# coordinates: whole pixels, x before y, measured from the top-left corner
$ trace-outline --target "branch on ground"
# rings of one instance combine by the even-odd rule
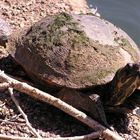
[[[78,120],[82,122],[91,128],[95,130],[100,130],[100,136],[108,140],[125,140],[116,133],[103,126],[99,123],[89,117],[84,113],[78,110],[64,102],[57,98],[49,94],[31,86],[27,84],[14,79],[5,74],[3,71],[0,71],[0,82],[5,82],[9,83],[9,87],[13,88],[21,92],[45,102],[46,102],[58,108],[63,111],[72,116]]]
[[[96,131],[98,132],[93,132],[90,134],[85,135],[81,136],[68,137],[64,137],[52,138],[30,138],[20,137],[16,137],[1,135],[0,133],[0,139],[5,140],[89,140],[99,138],[100,134],[100,131]]]

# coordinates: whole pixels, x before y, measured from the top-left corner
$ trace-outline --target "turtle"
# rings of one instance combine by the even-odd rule
[[[64,101],[75,107],[85,111],[102,123],[107,124],[105,113],[105,108],[115,108],[123,105],[127,101],[135,103],[135,105],[139,105],[140,97],[138,93],[135,94],[135,90],[137,90],[140,85],[140,52],[137,46],[131,38],[122,30],[111,23],[99,17],[93,15],[83,14],[70,14],[63,12],[58,14],[45,17],[31,26],[20,30],[9,35],[6,35],[4,29],[9,29],[6,27],[0,30],[5,37],[0,37],[1,46],[4,46],[8,53],[12,57],[14,61],[23,67],[23,68],[32,80],[40,84],[44,87],[46,86],[48,91],[56,93],[57,96]]]

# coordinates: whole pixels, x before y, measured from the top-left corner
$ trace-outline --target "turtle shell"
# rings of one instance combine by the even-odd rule
[[[54,85],[58,87],[64,87],[75,88],[79,89],[104,84],[110,81],[114,75],[115,72],[121,67],[130,62],[138,62],[140,59],[140,53],[137,46],[127,34],[123,31],[107,21],[95,16],[91,15],[72,15],[64,13],[59,14],[45,17],[40,21],[36,23],[28,29],[24,29],[16,39],[16,43],[14,44],[16,49],[12,49],[12,55],[17,62],[21,65],[32,78],[49,85]]]

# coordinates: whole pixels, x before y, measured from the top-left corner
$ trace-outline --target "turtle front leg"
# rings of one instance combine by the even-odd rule
[[[110,93],[108,101],[106,101],[105,105],[113,106],[117,106],[123,104],[126,99],[140,86],[140,63],[138,63],[130,64],[132,63],[128,64],[122,68],[117,71],[112,81],[111,82],[110,87],[110,91],[109,91]]]
[[[87,113],[96,120],[100,122],[106,126],[108,126],[106,119],[105,113],[101,102],[100,99],[99,95],[95,94],[93,94],[90,96],[89,96],[85,94],[80,92],[73,89],[67,89],[66,88],[62,89],[58,94],[58,97],[62,100],[76,108]]]

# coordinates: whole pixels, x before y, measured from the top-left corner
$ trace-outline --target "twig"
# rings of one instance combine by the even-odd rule
[[[0,122],[5,123],[16,123],[14,122],[18,117],[19,119],[19,117],[21,114],[17,115],[16,115],[12,117],[9,119],[3,119],[5,120],[1,119],[0,118]]]
[[[22,115],[25,120],[26,124],[30,130],[31,130],[33,134],[39,138],[41,138],[41,137],[37,131],[36,133],[36,131],[31,125],[27,117],[27,116],[23,111],[15,97],[13,92],[13,88],[8,88],[8,90],[10,94],[12,99],[19,111]]]
[[[102,137],[108,140],[125,140],[117,134],[108,129],[100,124],[89,117],[84,113],[78,110],[64,102],[59,99],[54,97],[51,95],[33,87],[27,84],[14,79],[8,76],[2,71],[0,71],[0,81],[2,82],[6,82],[10,84],[10,88],[11,87],[19,91],[29,95],[36,98],[40,100],[48,103],[60,109],[70,115],[87,125],[92,128],[97,130],[97,129],[101,130],[101,133],[100,133]]]
[[[6,104],[5,103],[1,103],[3,104],[0,104],[0,107],[2,107]]]
[[[9,119],[7,120],[13,121],[17,120],[22,114],[18,114],[20,115],[15,115],[13,116]]]
[[[3,124],[18,124],[20,123],[12,121],[5,119],[7,120],[0,119],[1,126]]]
[[[9,86],[9,83],[5,82],[1,83],[0,84],[0,90],[2,93],[5,89],[6,91]]]
[[[64,137],[50,138],[32,138],[18,137],[7,136],[0,134],[0,139],[5,140],[92,140],[98,138],[100,136],[100,132],[98,130],[97,132],[93,132],[90,134],[85,135],[81,136],[68,137]]]

